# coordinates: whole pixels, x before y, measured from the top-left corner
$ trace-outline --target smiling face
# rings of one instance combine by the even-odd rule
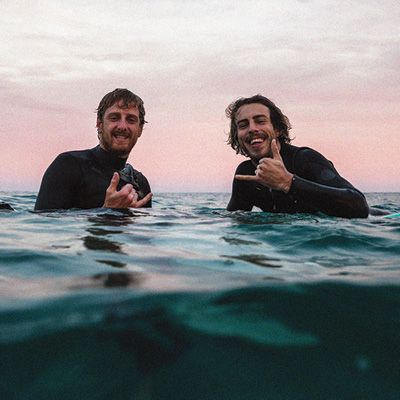
[[[143,127],[140,124],[139,115],[139,111],[136,105],[131,103],[127,106],[124,106],[124,102],[121,100],[105,110],[103,120],[97,120],[98,135],[100,143],[100,147],[107,151],[114,153],[122,158],[127,158],[132,149],[141,135]]]
[[[264,157],[271,157],[271,141],[279,136],[277,131],[274,128],[271,121],[269,108],[262,104],[258,103],[252,103],[241,106],[238,110],[235,117],[239,144],[247,155],[255,162]]]

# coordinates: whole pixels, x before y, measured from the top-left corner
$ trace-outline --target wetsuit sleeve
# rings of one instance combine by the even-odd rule
[[[295,161],[295,171],[301,171],[295,174],[290,190],[288,194],[301,201],[309,204],[314,208],[329,215],[348,218],[364,218],[368,216],[369,208],[364,195],[338,174],[332,163],[319,153],[309,148],[305,148],[298,151]]]
[[[67,209],[74,207],[74,195],[80,184],[81,171],[78,163],[74,158],[64,152],[58,156],[50,165],[47,169],[43,177],[35,205],[35,210],[44,210]]]
[[[248,182],[236,180],[234,177],[232,185],[232,192],[230,200],[227,206],[227,210],[230,211],[242,210],[243,211],[251,211],[253,207],[253,203],[251,201],[251,197],[248,193],[252,190]],[[235,174],[249,174],[254,175],[254,171],[249,171],[246,169],[244,169],[241,163],[236,170]]]

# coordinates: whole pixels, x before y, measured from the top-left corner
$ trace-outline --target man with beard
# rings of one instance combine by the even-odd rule
[[[126,163],[128,157],[132,149],[141,135],[145,121],[145,111],[143,102],[140,97],[126,89],[116,89],[103,97],[97,109],[97,128],[99,145],[91,149],[65,152],[59,155],[48,168],[44,174],[35,206],[35,210],[48,210],[78,208],[85,209],[102,207],[109,208],[151,207],[151,193],[149,184],[145,176]]]
[[[248,98],[241,98],[231,104],[226,110],[226,116],[232,120],[228,142],[235,151],[251,159],[239,164],[234,178],[231,198],[227,207],[229,211],[241,210],[250,211],[255,206],[264,211],[282,213],[315,213],[320,212],[333,216],[352,218],[363,218],[368,216],[369,208],[363,194],[340,176],[331,162],[318,152],[308,147],[297,147],[290,144],[289,129],[291,129],[289,120],[273,102],[264,96],[258,95]]]

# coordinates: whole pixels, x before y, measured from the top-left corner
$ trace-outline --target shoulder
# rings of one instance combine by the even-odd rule
[[[308,147],[297,147],[293,155],[293,160],[292,158],[294,172],[302,174],[302,172],[307,174],[312,172],[312,171],[324,169],[325,170],[330,170],[336,174],[336,171],[332,162],[319,152],[312,148]]]
[[[57,158],[66,159],[87,159],[92,158],[92,149],[86,149],[84,150],[74,150],[61,153],[57,156]]]
[[[300,147],[289,144],[283,144],[281,150],[281,154],[283,157],[290,158],[306,158],[304,159],[313,158],[324,158],[324,156],[320,153],[313,149],[309,147],[302,146]]]
[[[319,152],[309,147],[298,147],[296,153],[296,159],[305,160],[315,162],[321,162],[319,161],[331,163],[326,157]]]
[[[92,159],[92,156],[90,150],[77,150],[73,151],[69,151],[58,154],[51,164],[52,167],[61,165],[62,166],[67,166],[65,165],[71,166],[80,164],[82,162],[88,161]]]
[[[48,167],[45,173],[46,176],[50,176],[54,175],[60,178],[64,178],[73,176],[81,173],[82,169],[91,158],[90,155],[90,151],[86,150],[79,150],[77,151],[69,151],[61,153],[55,157],[55,158]]]
[[[64,160],[83,159],[89,157],[90,157],[90,150],[71,150],[73,151],[68,151],[60,153],[56,158],[56,160]]]

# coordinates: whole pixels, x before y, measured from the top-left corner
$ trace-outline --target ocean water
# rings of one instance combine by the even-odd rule
[[[0,399],[321,399],[400,399],[400,219],[380,216],[351,220],[318,215],[288,215],[257,212],[225,212],[229,194],[202,193],[154,195],[153,208],[127,212],[101,210],[33,213],[35,193],[0,193],[0,199],[13,205],[15,212],[0,211]],[[370,205],[392,213],[400,211],[400,193],[374,193],[366,195]]]

